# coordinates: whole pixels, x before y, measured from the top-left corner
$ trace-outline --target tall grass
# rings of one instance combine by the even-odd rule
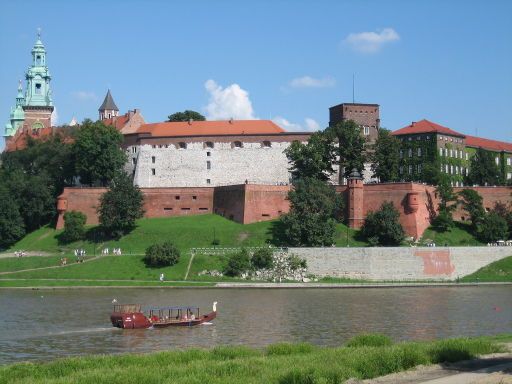
[[[206,350],[191,349],[183,351],[174,351],[140,355],[98,356],[62,359],[49,363],[23,363],[0,367],[0,383],[83,383],[87,384],[116,383],[130,384],[141,383],[250,383],[310,384],[331,383],[339,383],[351,378],[365,379],[409,369],[420,364],[428,364],[472,358],[478,355],[502,351],[502,347],[489,339],[490,338],[466,338],[427,342],[409,342],[389,345],[371,346],[366,345],[334,348],[315,347],[309,344],[276,344],[261,350],[237,346],[224,346]],[[381,335],[366,335],[364,340],[384,340]]]

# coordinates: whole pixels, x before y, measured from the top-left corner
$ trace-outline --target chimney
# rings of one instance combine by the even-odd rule
[[[191,117],[188,121],[188,124],[191,125],[192,125],[193,120]]]
[[[414,121],[412,121],[411,126],[414,126],[416,122]]]
[[[131,111],[133,110],[129,110],[128,112],[129,118],[132,118],[135,113],[135,110]]]
[[[231,124],[235,123],[234,122],[233,118],[230,118],[229,123]]]

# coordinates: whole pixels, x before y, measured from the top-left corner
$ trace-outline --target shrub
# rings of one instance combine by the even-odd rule
[[[85,232],[86,215],[81,212],[75,211],[69,211],[64,213],[64,230],[60,238],[64,243],[68,243],[84,239],[86,230]]]
[[[159,267],[170,266],[174,265],[179,261],[180,255],[179,251],[172,243],[168,242],[164,242],[164,243],[152,245],[146,249],[145,257],[144,258],[144,263],[148,266],[155,267]]]
[[[306,269],[307,267],[307,261],[294,254],[291,254],[288,258],[288,260],[289,266],[292,271],[298,270],[296,269],[302,268]]]
[[[438,231],[443,232],[447,231],[449,228],[453,227],[454,224],[452,216],[450,212],[442,209],[432,222],[433,227],[437,229]]]
[[[273,265],[273,253],[272,249],[268,248],[261,248],[254,252],[251,261],[252,264],[255,269],[271,269]]]
[[[347,347],[375,347],[388,346],[392,345],[392,340],[387,336],[382,334],[376,333],[370,334],[361,334],[349,339],[345,345]]]
[[[239,252],[234,254],[229,257],[228,262],[223,271],[225,275],[234,277],[239,276],[243,273],[251,269],[251,263],[249,255],[247,250],[243,249]]]
[[[506,220],[494,212],[490,212],[483,218],[481,227],[480,228],[479,236],[483,242],[494,242],[500,240],[506,240],[508,237],[508,226]]]
[[[400,214],[391,202],[384,202],[379,210],[374,212],[369,212],[362,228],[362,235],[372,243],[376,243],[380,245],[399,245],[403,239],[405,234],[403,228],[399,222]]]

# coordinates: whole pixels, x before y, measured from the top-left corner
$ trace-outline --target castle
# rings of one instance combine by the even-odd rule
[[[287,194],[290,189],[290,165],[284,151],[293,141],[308,142],[311,132],[288,132],[269,120],[238,120],[146,123],[138,108],[121,115],[109,89],[99,109],[99,120],[116,128],[125,137],[122,146],[127,155],[126,170],[144,193],[146,217],[159,217],[216,213],[241,223],[249,223],[277,218],[290,209]],[[438,197],[434,187],[422,183],[426,164],[438,163],[442,172],[450,176],[453,185],[459,188],[463,186],[463,176],[467,175],[471,157],[479,147],[492,152],[504,180],[512,181],[512,144],[465,135],[427,120],[422,119],[392,133],[402,141],[400,174],[403,181],[398,183],[378,183],[372,177],[369,164],[365,164],[363,175],[355,173],[346,181],[336,167],[330,181],[346,199],[346,216],[351,227],[360,228],[368,211],[377,210],[384,201],[391,201],[400,212],[400,221],[408,234],[416,238],[422,235],[436,213]],[[46,52],[39,35],[32,52],[32,64],[26,75],[27,85],[24,97],[20,82],[16,103],[5,129],[6,151],[23,148],[26,137],[50,135],[55,132],[50,123],[53,106],[50,87],[51,78],[46,63]],[[368,143],[375,143],[380,127],[380,108],[378,104],[344,103],[329,108],[329,126],[348,119],[356,121]],[[59,215],[57,228],[63,227],[63,215],[66,210],[78,210],[85,213],[89,224],[97,223],[96,207],[105,188],[65,188],[57,203]],[[475,187],[484,199],[484,207],[491,210],[496,201],[510,202],[512,187]],[[454,216],[461,221],[466,219],[463,212],[457,211]]]

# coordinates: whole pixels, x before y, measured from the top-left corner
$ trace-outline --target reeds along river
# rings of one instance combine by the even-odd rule
[[[397,340],[416,340],[463,336],[471,336],[512,332],[512,288],[508,286],[489,287],[457,287],[358,289],[97,289],[47,290],[0,290],[0,364],[31,360],[46,360],[73,355],[139,352],[239,344],[258,347],[278,342],[308,342],[319,345],[337,346],[354,335],[364,332],[382,332]],[[213,301],[218,301],[218,317],[212,324],[189,328],[178,328],[135,330],[112,329],[109,318],[114,297],[118,303],[140,303],[147,306],[190,305],[200,306],[202,312],[209,312]]]

